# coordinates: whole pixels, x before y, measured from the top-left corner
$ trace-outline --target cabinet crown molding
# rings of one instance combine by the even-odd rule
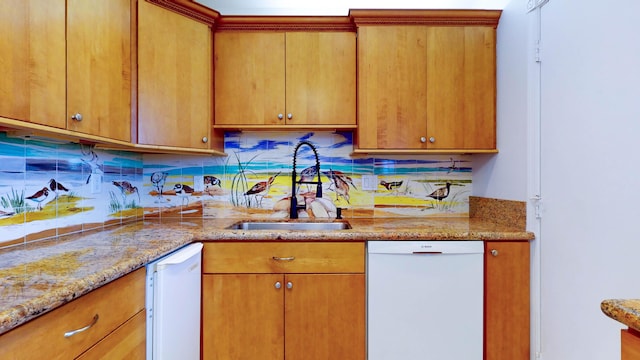
[[[367,25],[423,25],[456,26],[469,25],[497,27],[502,10],[397,10],[359,9],[357,10],[350,10],[349,16],[356,26]]]
[[[218,12],[195,2],[191,0],[146,0],[146,1],[176,12],[193,19],[204,23],[213,26],[221,15]]]
[[[216,31],[296,31],[350,31],[355,32],[355,26],[347,16],[339,17],[341,16],[221,16],[216,23]]]

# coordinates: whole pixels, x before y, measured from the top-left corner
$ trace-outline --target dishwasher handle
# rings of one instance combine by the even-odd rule
[[[443,252],[441,251],[413,251],[413,255],[432,254],[443,254]]]

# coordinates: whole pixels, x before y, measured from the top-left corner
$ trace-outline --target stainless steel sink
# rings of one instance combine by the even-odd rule
[[[340,230],[351,229],[350,223],[341,221],[331,222],[276,222],[242,221],[231,225],[226,229],[243,230],[280,230],[303,231],[323,231]]]

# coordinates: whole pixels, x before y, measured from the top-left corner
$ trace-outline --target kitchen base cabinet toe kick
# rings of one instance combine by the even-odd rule
[[[203,359],[241,359],[245,360],[294,359],[306,360],[321,359],[365,360],[365,243],[329,243],[217,242],[205,244],[203,255]]]

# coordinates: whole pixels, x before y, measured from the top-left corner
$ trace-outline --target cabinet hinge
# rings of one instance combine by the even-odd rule
[[[541,44],[540,40],[537,40],[536,43],[534,51],[535,53],[534,57],[536,62],[540,63],[541,61]]]
[[[536,219],[541,219],[542,217],[542,198],[539,194],[534,196],[529,199],[534,202],[533,204],[534,208],[534,212]]]

